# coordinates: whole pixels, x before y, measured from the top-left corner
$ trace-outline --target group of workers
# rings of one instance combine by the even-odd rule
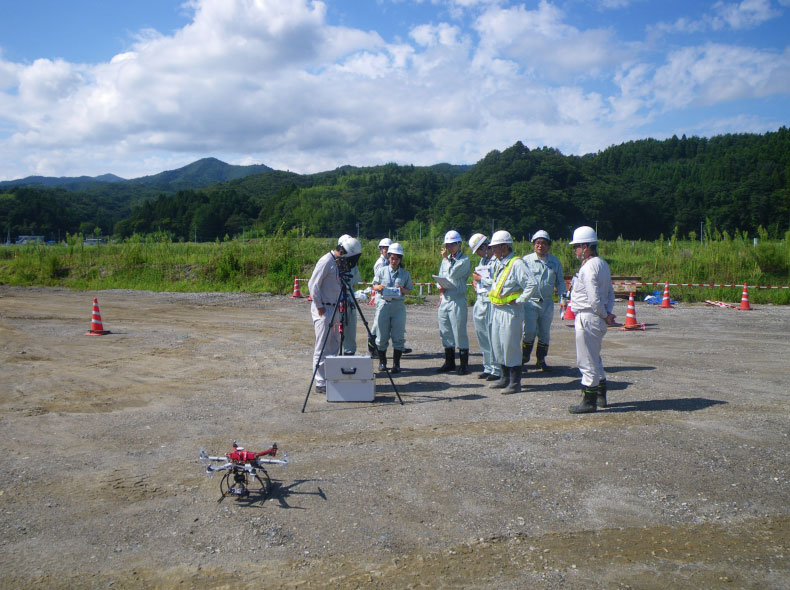
[[[476,297],[472,313],[475,331],[483,358],[483,369],[478,377],[493,382],[488,386],[508,395],[520,392],[523,368],[529,361],[534,347],[537,369],[551,371],[546,361],[550,342],[550,328],[554,310],[553,296],[556,288],[562,311],[568,304],[575,315],[575,340],[578,366],[582,375],[582,402],[569,408],[570,413],[590,413],[607,406],[607,386],[601,355],[602,341],[608,327],[614,325],[614,296],[608,264],[597,254],[597,233],[587,225],[575,229],[570,245],[582,265],[567,292],[560,260],[551,253],[551,238],[545,230],[532,235],[533,252],[521,258],[514,254],[512,234],[504,230],[495,231],[490,238],[477,232],[468,241],[469,248],[479,259],[475,268],[464,253],[462,236],[454,229],[445,233],[441,262],[435,279],[439,287],[438,325],[444,353],[444,363],[436,370],[441,373],[455,371],[461,375],[469,374],[469,341],[467,333],[467,282],[472,276]],[[353,286],[361,281],[357,264],[361,250],[360,242],[347,234],[339,239],[337,247],[319,259],[309,283],[316,340],[314,358],[317,392],[326,392],[323,357],[339,353],[341,336],[332,324],[342,325],[343,354],[356,354],[356,311],[344,298],[353,296]],[[381,256],[375,263],[372,289],[376,298],[376,309],[368,347],[379,362],[379,370],[387,370],[387,351],[390,340],[393,348],[392,374],[400,372],[402,355],[411,351],[405,347],[406,308],[403,298],[414,288],[411,276],[402,264],[404,252],[402,245],[385,238],[379,244]],[[339,305],[341,309],[339,316],[334,309]]]

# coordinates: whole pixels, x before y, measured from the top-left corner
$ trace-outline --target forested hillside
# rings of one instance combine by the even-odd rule
[[[0,223],[12,233],[66,234],[93,226],[121,237],[162,231],[175,240],[215,240],[255,229],[269,234],[297,229],[306,235],[329,236],[359,231],[362,237],[437,235],[452,227],[467,235],[474,231],[507,228],[519,239],[542,227],[557,236],[568,236],[575,225],[597,224],[602,238],[651,239],[676,232],[683,237],[699,230],[702,221],[708,230],[756,232],[762,226],[770,237],[781,236],[790,228],[790,130],[784,127],[765,135],[748,134],[633,141],[582,157],[565,155],[549,147],[530,149],[519,142],[503,151],[492,151],[474,166],[439,165],[428,167],[389,165],[365,168],[344,167],[310,176],[272,170],[199,189],[189,189],[188,175],[182,175],[184,189],[175,194],[141,195],[117,201],[114,197],[41,187],[15,187],[0,195]]]

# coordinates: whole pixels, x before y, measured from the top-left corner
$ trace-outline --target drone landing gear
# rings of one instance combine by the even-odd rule
[[[217,500],[220,502],[227,496],[247,497],[253,494],[257,494],[262,504],[271,491],[271,481],[267,472],[262,468],[250,473],[242,468],[235,468],[226,472],[223,476],[220,482],[221,497]]]

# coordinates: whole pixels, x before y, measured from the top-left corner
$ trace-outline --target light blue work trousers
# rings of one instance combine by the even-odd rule
[[[491,324],[492,304],[487,299],[478,298],[475,302],[473,309],[473,319],[476,334],[483,358],[484,372],[495,375],[500,375],[499,366],[495,365],[493,358],[491,339]]]
[[[438,321],[441,339],[444,348],[455,348],[468,350],[469,344],[467,330],[467,313],[468,315],[466,296],[465,291],[462,297],[454,297],[442,296],[438,311]]]
[[[537,334],[538,342],[548,346],[550,342],[550,329],[553,317],[554,309],[554,305],[553,300],[549,299],[541,302],[533,301],[529,301],[524,304],[524,313],[525,311],[523,341],[528,344],[532,344]]]
[[[522,364],[521,342],[524,318],[524,305],[511,303],[503,305],[492,305],[492,311],[491,332],[493,357],[496,364],[508,367],[514,367]]]
[[[377,312],[375,320],[376,334],[376,345],[379,350],[386,351],[390,338],[392,341],[393,349],[403,351],[405,346],[406,308],[403,300],[394,299],[388,302],[381,300],[377,305]]]

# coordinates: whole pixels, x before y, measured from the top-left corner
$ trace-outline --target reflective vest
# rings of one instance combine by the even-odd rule
[[[488,296],[491,303],[495,305],[504,305],[516,300],[522,294],[521,290],[505,296],[501,296],[501,294],[505,281],[509,275],[513,264],[517,258],[515,254],[500,272],[496,279],[493,287],[489,292]]]

